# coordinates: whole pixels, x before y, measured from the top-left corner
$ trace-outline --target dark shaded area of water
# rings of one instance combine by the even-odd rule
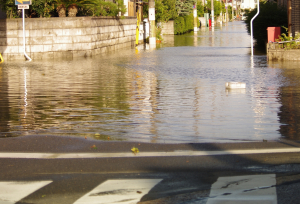
[[[276,140],[282,138],[299,139],[297,122],[300,114],[298,110],[299,92],[299,63],[268,63],[265,55],[256,54],[252,59],[250,53],[250,37],[246,32],[245,25],[241,22],[234,22],[222,27],[216,27],[214,31],[206,28],[194,33],[178,36],[164,36],[164,42],[152,50],[141,48],[137,51],[133,50],[124,50],[87,59],[83,58],[70,61],[63,60],[53,61],[11,62],[0,64],[0,137],[13,137],[36,134],[67,135],[92,138],[102,140],[179,143],[184,142],[221,142],[266,140]],[[225,83],[231,81],[246,82],[246,89],[226,90]]]

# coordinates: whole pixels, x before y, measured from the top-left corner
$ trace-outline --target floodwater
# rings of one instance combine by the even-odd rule
[[[205,28],[198,32],[179,36],[164,36],[164,41],[154,49],[144,49],[142,45],[139,50],[128,49],[93,57],[70,60],[19,62],[6,62],[0,65],[0,138],[30,135],[51,135],[85,137],[99,140],[151,142],[156,143],[226,142],[277,140],[282,138],[299,139],[297,122],[299,113],[300,80],[299,62],[267,62],[266,55],[257,53],[251,58],[250,39],[243,22],[234,22],[212,30]],[[237,81],[246,83],[246,89],[225,90],[225,82]]]

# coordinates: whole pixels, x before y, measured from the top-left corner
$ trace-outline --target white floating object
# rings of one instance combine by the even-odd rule
[[[246,83],[240,82],[226,82],[225,86],[227,90],[228,89],[241,89],[239,88],[244,89],[246,88]]]

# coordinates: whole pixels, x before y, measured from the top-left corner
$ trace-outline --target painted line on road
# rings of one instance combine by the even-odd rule
[[[276,183],[276,174],[266,174],[264,175],[247,175],[243,176],[223,177],[219,177],[217,181],[212,185],[210,195],[208,200],[206,204],[215,204],[232,203],[230,204],[244,203],[259,204],[264,203],[277,204]]]
[[[192,156],[206,156],[229,155],[236,155],[259,154],[263,154],[286,153],[300,153],[300,148],[286,148],[284,149],[268,149],[246,150],[235,150],[213,151],[185,151],[163,152],[140,152],[135,155],[135,154],[129,152],[111,153],[38,153],[18,152],[20,153],[12,152],[0,152],[0,158],[4,158],[27,159],[72,159],[95,158],[129,158],[152,157],[169,157]]]
[[[74,204],[107,204],[118,203],[127,204],[138,203],[143,196],[147,194],[157,184],[163,180],[161,179],[122,179],[118,180],[108,180],[103,183],[99,185],[91,191],[76,201]]]
[[[52,181],[50,180],[48,181],[18,181],[4,182],[0,182],[0,203],[3,204],[13,204],[19,201],[32,193],[45,186],[51,183]]]

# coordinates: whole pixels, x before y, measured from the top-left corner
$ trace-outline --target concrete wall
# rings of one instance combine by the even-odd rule
[[[82,56],[86,57],[127,47],[134,47],[135,41],[136,17],[128,17],[125,19],[117,19],[113,17],[70,17],[58,18],[25,18],[26,27],[26,53],[33,59],[38,59],[73,58]],[[24,60],[23,47],[23,35],[22,18],[17,19],[0,19],[0,53],[2,53],[4,60]]]
[[[198,17],[198,18],[200,22],[200,27],[206,27],[206,22],[205,17]]]
[[[288,49],[280,48],[280,45],[275,43],[268,43],[267,46],[267,56],[269,61],[300,61],[300,49]]]
[[[172,20],[169,21],[165,23],[162,23],[162,34],[165,35],[174,35],[174,21]]]

